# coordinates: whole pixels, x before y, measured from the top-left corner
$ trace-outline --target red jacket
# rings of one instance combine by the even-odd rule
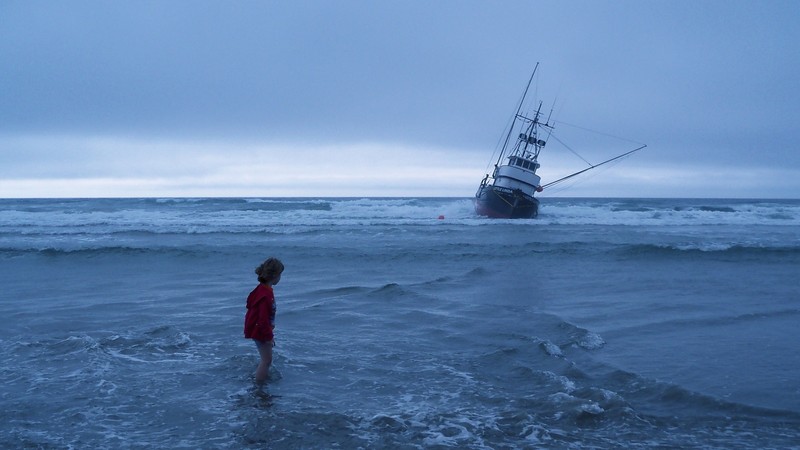
[[[275,300],[272,287],[267,285],[259,284],[249,295],[247,301],[247,309],[244,326],[244,337],[262,341],[267,341],[274,339],[273,333],[276,310]]]

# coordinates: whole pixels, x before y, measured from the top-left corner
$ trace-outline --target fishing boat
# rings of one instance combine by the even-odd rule
[[[476,214],[493,218],[536,218],[539,210],[539,199],[534,196],[546,188],[602,165],[621,158],[646,147],[645,145],[579,171],[543,185],[537,171],[540,166],[538,159],[541,152],[545,147],[553,132],[554,126],[551,121],[552,111],[543,122],[541,101],[532,114],[522,114],[525,100],[539,65],[537,62],[526,87],[504,140],[491,175],[487,173],[481,182],[474,198]]]

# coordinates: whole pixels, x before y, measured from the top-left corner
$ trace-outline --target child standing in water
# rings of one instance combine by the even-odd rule
[[[255,341],[261,359],[255,374],[255,382],[260,385],[266,381],[273,358],[274,337],[273,333],[276,310],[276,305],[272,287],[280,281],[284,266],[281,261],[276,258],[270,257],[254,270],[260,284],[249,294],[246,305],[247,309],[244,326],[244,337]]]

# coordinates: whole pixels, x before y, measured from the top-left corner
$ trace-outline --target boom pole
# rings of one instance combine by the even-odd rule
[[[597,164],[559,179],[541,186],[542,189],[546,188],[553,185],[561,182],[578,175],[605,164],[624,157],[647,147],[647,145],[642,145],[642,146]]]

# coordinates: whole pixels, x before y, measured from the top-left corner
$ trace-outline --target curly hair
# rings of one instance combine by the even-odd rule
[[[255,269],[259,283],[268,283],[276,279],[284,271],[284,265],[278,258],[270,257]]]

